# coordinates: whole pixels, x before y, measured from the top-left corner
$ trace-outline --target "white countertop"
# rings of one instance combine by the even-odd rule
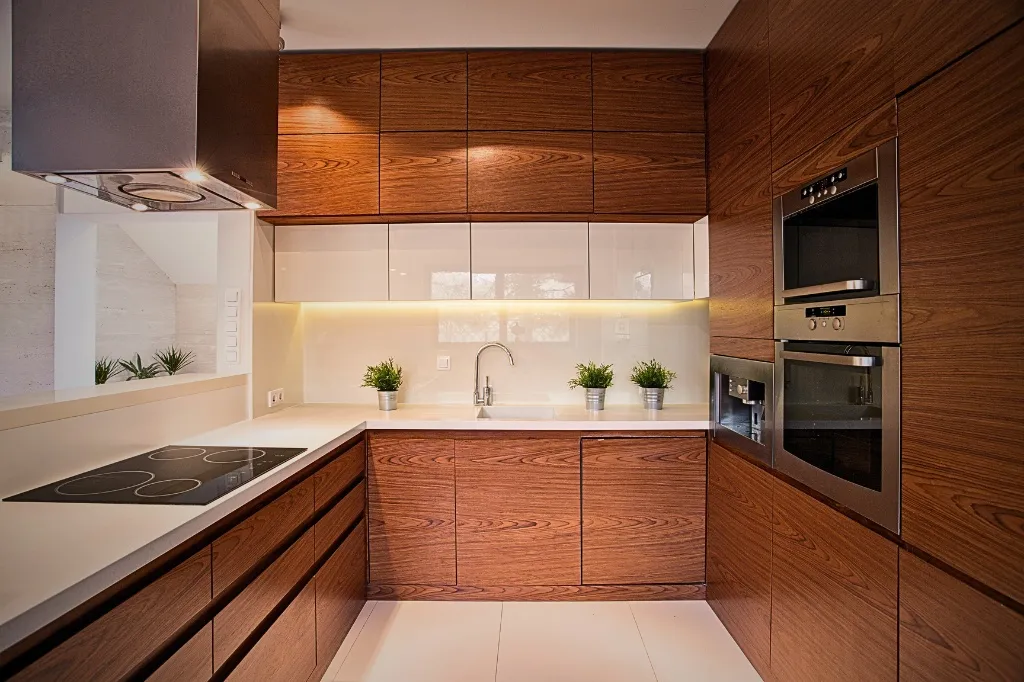
[[[307,452],[205,506],[179,505],[131,505],[64,503],[0,502],[0,652],[137,570],[327,454],[352,437],[368,429],[493,430],[708,430],[708,405],[668,406],[658,413],[635,407],[610,406],[604,412],[590,413],[581,407],[554,407],[554,418],[534,420],[477,420],[477,408],[470,406],[404,406],[387,414],[369,406],[339,405],[303,405],[186,439],[179,444],[290,447],[306,447]]]

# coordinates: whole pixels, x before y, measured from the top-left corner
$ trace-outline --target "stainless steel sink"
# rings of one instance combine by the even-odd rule
[[[536,406],[486,406],[479,409],[477,413],[477,419],[506,420],[551,420],[555,418],[556,414],[554,407]]]

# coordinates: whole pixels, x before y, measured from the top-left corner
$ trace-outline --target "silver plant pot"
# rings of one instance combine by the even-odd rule
[[[590,411],[597,411],[604,410],[605,406],[606,388],[585,388],[585,397],[586,409]]]
[[[398,395],[398,391],[378,391],[378,403],[380,411],[392,411],[397,409],[398,405],[397,399]]]
[[[642,388],[641,391],[645,409],[661,410],[664,406],[664,402],[665,388]]]

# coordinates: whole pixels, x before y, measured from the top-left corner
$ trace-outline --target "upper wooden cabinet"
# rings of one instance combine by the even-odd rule
[[[580,442],[578,433],[533,435],[526,431],[513,434],[485,434],[480,438],[468,438],[455,441],[455,458],[457,482],[458,584],[466,586],[579,585],[581,581],[580,480]]]
[[[834,682],[895,681],[897,677],[897,639],[898,549],[892,542],[781,481],[774,482],[773,521],[773,548],[771,578],[771,678],[788,682]]]
[[[894,0],[895,33],[894,40],[895,72],[895,90],[897,94],[932,75],[948,64],[1024,16],[1024,3],[1019,0]]]
[[[703,58],[700,52],[662,51],[594,51],[593,56],[593,130],[615,131],[704,132],[704,101]]]
[[[380,137],[380,213],[388,214],[464,213],[467,209],[467,137],[465,132],[407,133],[382,133]]]
[[[592,130],[591,53],[584,51],[553,51],[515,50],[511,51],[472,51],[468,57],[469,99],[469,130]]]
[[[386,52],[381,55],[381,94],[380,125],[382,131],[458,131],[467,129],[467,54],[463,51],[441,52]]]
[[[331,215],[370,215],[379,213],[379,134],[350,134],[306,135],[279,135],[278,160],[278,214],[322,216]]]
[[[670,214],[691,215],[696,219],[706,215],[705,136],[701,133],[594,132],[593,137],[593,204],[595,213],[640,214]]]
[[[877,109],[893,97],[893,44],[894,24],[891,0],[865,0],[861,2],[824,4],[811,0],[769,0],[772,165],[777,168]]]
[[[583,584],[700,583],[705,579],[705,530],[706,440],[703,433],[690,438],[587,438],[582,441]]]
[[[279,302],[383,301],[389,298],[388,229],[387,224],[363,224],[359,225],[309,225],[281,226],[276,229],[275,248],[275,300]]]
[[[350,133],[375,132],[379,130],[381,86],[380,76],[381,60],[380,55],[371,53],[325,53],[321,54],[284,54],[280,57],[279,80],[279,134],[313,133]]]
[[[902,534],[906,541],[1021,603],[1024,598],[1024,483],[1024,424],[1021,386],[1024,382],[1024,324],[1019,293],[1024,289],[1024,243],[1022,237],[1024,185],[1024,23],[912,90],[899,101],[902,324]]]

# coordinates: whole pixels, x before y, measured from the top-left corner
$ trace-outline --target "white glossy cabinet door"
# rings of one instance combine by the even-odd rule
[[[705,299],[710,297],[710,273],[709,250],[709,217],[705,217],[695,223],[693,227],[694,233],[694,245],[693,249],[694,263],[694,299]]]
[[[490,300],[588,299],[589,293],[588,224],[560,222],[546,223],[483,223],[475,222],[471,224],[472,278],[472,299]]]
[[[384,301],[388,299],[388,224],[383,224],[278,226],[275,231],[275,301],[282,302]]]
[[[470,223],[442,223],[422,224],[391,224],[389,228],[390,272],[390,299],[398,301],[455,300],[470,300]]]
[[[591,299],[611,300],[659,299],[664,300],[692,300],[694,293],[693,225],[682,223],[590,223]]]

